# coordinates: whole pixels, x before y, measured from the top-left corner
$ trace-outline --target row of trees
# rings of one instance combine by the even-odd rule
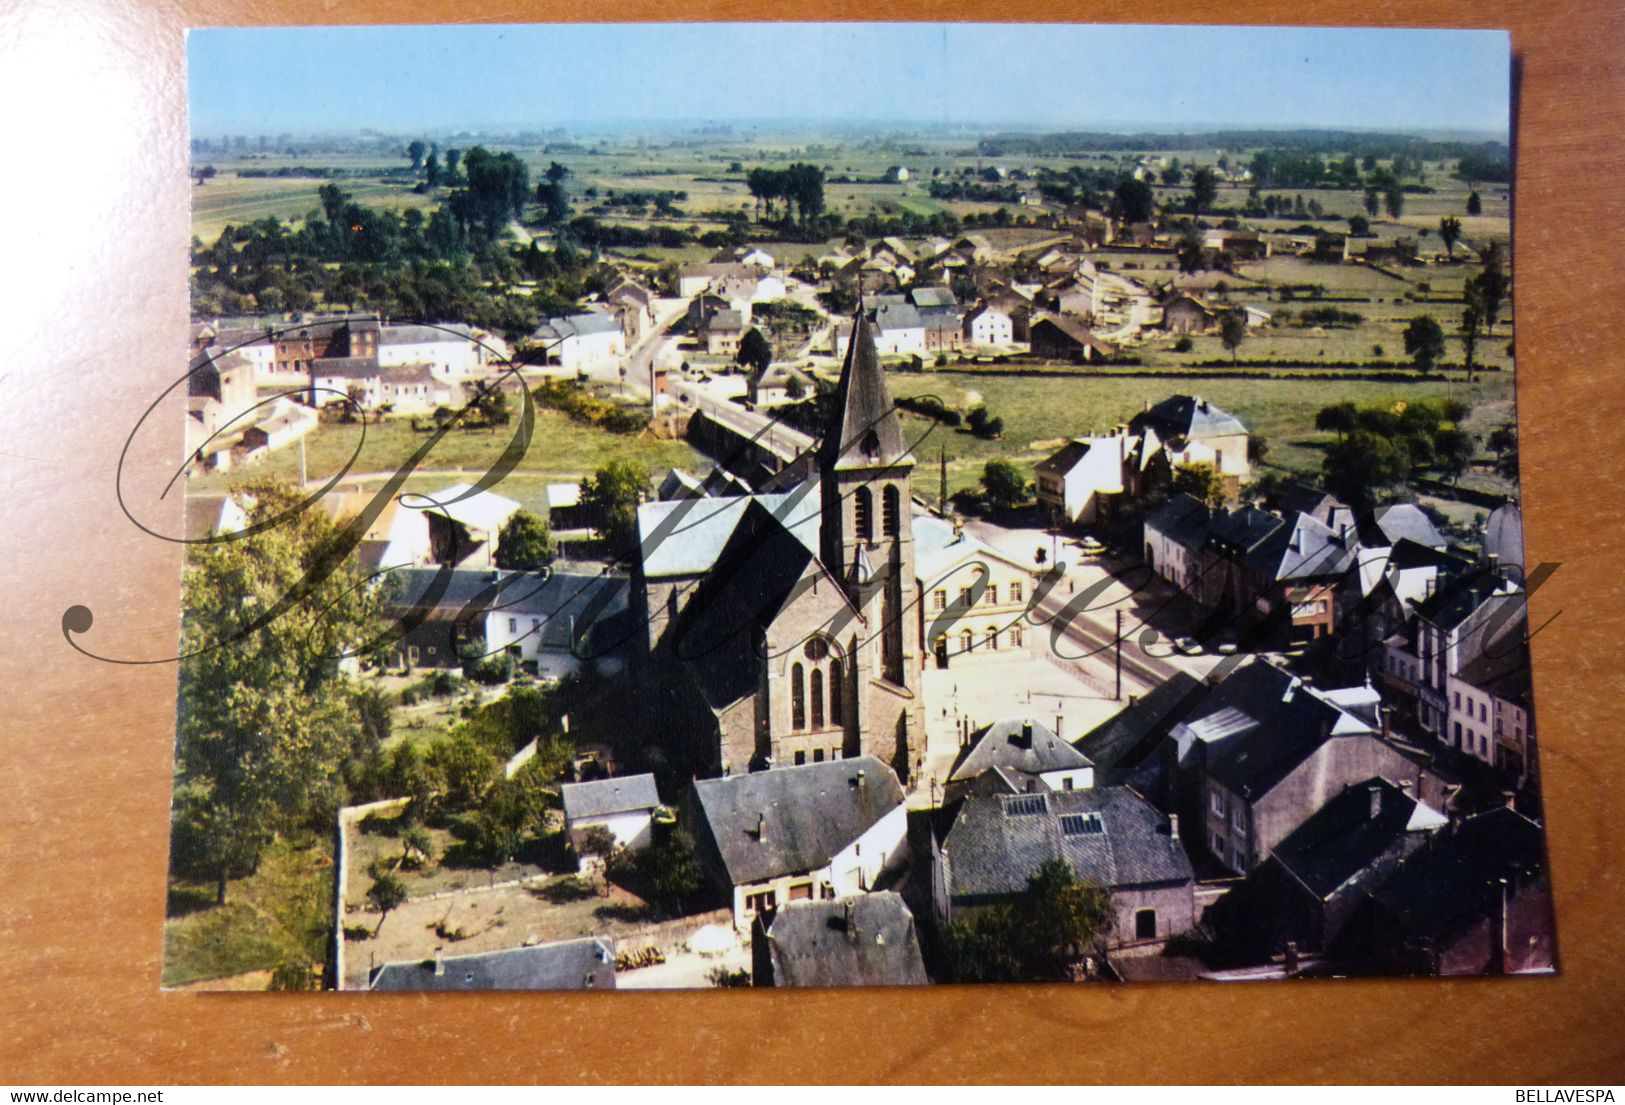
[[[1437,468],[1455,479],[1467,470],[1476,451],[1476,442],[1462,426],[1471,408],[1460,400],[1422,401],[1360,408],[1350,401],[1331,405],[1316,413],[1315,429],[1336,434],[1338,439],[1327,449],[1322,467],[1326,487],[1355,509],[1369,509],[1386,490],[1404,482],[1416,469]]]
[[[797,162],[781,170],[760,167],[751,169],[746,174],[746,186],[757,204],[758,219],[762,218],[762,207],[766,209],[765,219],[772,222],[775,202],[783,202],[783,219],[787,222],[797,221],[804,227],[823,214],[825,207],[825,171],[818,166]]]

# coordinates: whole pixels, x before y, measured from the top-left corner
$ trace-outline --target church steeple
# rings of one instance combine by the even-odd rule
[[[860,304],[853,318],[853,330],[836,393],[835,416],[819,448],[819,461],[822,471],[881,468],[913,464],[879,359],[873,336]]]

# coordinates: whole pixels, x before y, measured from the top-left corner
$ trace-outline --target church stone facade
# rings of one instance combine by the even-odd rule
[[[648,637],[646,680],[658,734],[699,773],[735,773],[870,754],[892,766],[905,783],[919,772],[925,743],[911,489],[914,468],[868,326],[856,325],[835,396],[835,415],[813,457],[812,475],[786,492],[646,505],[639,514],[642,548],[637,580]]]

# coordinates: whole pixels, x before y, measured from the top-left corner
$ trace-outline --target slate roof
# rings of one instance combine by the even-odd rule
[[[923,328],[924,321],[920,313],[914,306],[905,303],[896,305],[888,304],[880,307],[876,312],[876,324],[882,333]]]
[[[559,318],[549,319],[542,329],[550,328],[559,339],[620,331],[620,323],[612,315],[595,313],[583,313]]]
[[[965,799],[944,841],[947,893],[954,899],[1001,897],[1021,893],[1038,867],[1053,858],[1065,861],[1079,878],[1108,889],[1192,881],[1193,871],[1182,845],[1171,834],[1167,819],[1126,786],[1014,795],[971,796]],[[1098,814],[1100,831],[1070,834],[1063,830],[1062,816]],[[1038,810],[1028,815],[1017,812],[1025,807]]]
[[[1186,549],[1199,549],[1206,539],[1213,517],[1213,512],[1205,503],[1186,493],[1182,492],[1172,497],[1146,520],[1146,528],[1163,536]]]
[[[369,988],[381,991],[450,991],[615,989],[615,956],[613,940],[606,937],[587,938],[502,951],[442,958],[443,970],[437,974],[435,960],[388,963],[374,972]]]
[[[1040,473],[1060,475],[1064,476],[1072,470],[1088,452],[1091,446],[1087,441],[1073,440],[1068,442],[1047,458],[1038,463],[1035,470]]]
[[[428,384],[438,383],[430,365],[420,363],[389,366],[380,366],[377,372],[381,382],[396,386],[419,383]]]
[[[922,309],[935,308],[957,308],[957,301],[951,290],[945,287],[916,287],[911,294],[915,306]]]
[[[560,796],[566,820],[570,821],[619,813],[649,810],[661,805],[654,775],[645,774],[566,784],[560,786]]]
[[[545,647],[569,648],[593,629],[629,610],[630,586],[625,577],[553,571],[547,573],[423,568],[396,568],[387,576],[395,588],[389,604],[398,614],[424,603],[434,616],[464,619],[495,613],[518,617],[544,617],[546,621],[539,643]]]
[[[327,376],[356,378],[375,377],[379,375],[379,365],[375,356],[318,358],[311,361],[311,374],[318,377]]]
[[[1320,521],[1329,523],[1332,510],[1336,507],[1343,506],[1330,492],[1292,480],[1279,486],[1271,498],[1271,504],[1284,515],[1296,512],[1312,516]]]
[[[786,767],[717,779],[694,781],[692,794],[710,830],[730,882],[738,886],[779,876],[818,870],[904,801],[903,791],[893,770],[872,755],[853,758]],[[765,819],[763,831],[758,835],[759,819]]]
[[[643,573],[649,578],[698,576],[712,569],[750,502],[755,502],[780,519],[785,528],[811,550],[816,549],[819,540],[820,498],[816,484],[805,484],[785,493],[698,499],[682,499],[641,504],[638,514]]]
[[[1524,603],[1522,591],[1509,592],[1504,589],[1506,582],[1502,576],[1487,569],[1481,569],[1466,575],[1452,577],[1441,574],[1434,593],[1416,605],[1417,614],[1434,626],[1445,631],[1452,630],[1487,604]]]
[[[1341,576],[1353,565],[1358,547],[1351,534],[1346,542],[1337,531],[1306,514],[1297,514],[1273,530],[1245,554],[1244,561],[1273,581],[1320,579]]]
[[[1372,778],[1345,788],[1272,849],[1273,858],[1293,874],[1311,893],[1324,900],[1383,856],[1410,828],[1417,811],[1418,801],[1384,779]],[[1441,821],[1436,817],[1426,823],[1437,825]],[[1375,814],[1371,794],[1377,794]]]
[[[1207,693],[1201,680],[1180,670],[1073,743],[1101,771],[1130,770],[1146,760],[1175,725],[1182,721],[1200,705]]]
[[[1392,546],[1387,559],[1388,567],[1404,570],[1433,567],[1452,572],[1462,572],[1470,569],[1470,563],[1462,557],[1413,540],[1408,537],[1400,537]]]
[[[407,492],[401,496],[402,506],[407,509],[442,515],[463,525],[495,537],[503,526],[520,508],[519,503],[486,489],[470,494],[474,487],[464,481],[430,493]]]
[[[913,463],[879,360],[872,333],[867,325],[855,324],[835,396],[835,421],[827,430],[818,450],[819,466],[826,471]],[[873,452],[867,452],[862,446],[872,442]]]
[[[1509,618],[1492,639],[1483,644],[1480,651],[1465,661],[1456,676],[1460,681],[1527,709],[1531,695],[1530,653],[1525,638],[1527,631],[1527,614],[1521,610],[1517,615]]]
[[[1430,843],[1407,859],[1392,876],[1376,889],[1372,896],[1400,926],[1419,936],[1446,936],[1484,916],[1499,899],[1501,878],[1523,881],[1545,873],[1544,836],[1541,825],[1504,806],[1464,819],[1458,827],[1436,833]]]
[[[740,311],[732,309],[726,309],[715,311],[703,326],[707,332],[723,332],[742,331],[745,325],[743,315]]]
[[[1524,563],[1523,527],[1520,507],[1515,503],[1510,503],[1492,510],[1486,522],[1484,541],[1484,553],[1497,555],[1503,566],[1515,566],[1521,569]]]
[[[448,324],[444,326],[409,325],[393,325],[380,328],[379,345],[408,345],[453,342],[470,342],[474,341],[472,328],[461,324]]]
[[[913,916],[900,896],[888,890],[837,899],[789,903],[761,920],[761,938],[766,941],[775,987],[899,986],[928,984]]]
[[[1130,428],[1138,432],[1145,424],[1154,427],[1162,438],[1178,436],[1189,438],[1247,433],[1245,426],[1234,416],[1197,396],[1173,395],[1136,416],[1130,423]]]
[[[798,584],[816,559],[812,551],[788,530],[756,499],[747,499],[744,511],[722,551],[684,607],[670,640],[678,658],[688,665],[708,703],[718,709],[756,691],[760,661],[757,652],[757,632],[766,630],[798,589]]]
[[[1371,725],[1333,704],[1291,674],[1261,660],[1255,660],[1234,671],[1204,701],[1185,724],[1196,737],[1207,742],[1206,769],[1209,776],[1248,801],[1264,795],[1329,739],[1340,734],[1371,732]]]
[[[1035,331],[1041,326],[1050,325],[1081,346],[1093,348],[1105,354],[1110,354],[1113,349],[1111,345],[1098,338],[1089,327],[1082,322],[1067,315],[1044,314],[1031,322],[1031,330]]]
[[[1243,555],[1262,544],[1271,534],[1286,524],[1279,516],[1248,505],[1235,510],[1215,512],[1209,531],[1208,544],[1225,551]]]
[[[1017,568],[1030,575],[1028,566],[965,532],[956,535],[950,523],[930,515],[920,514],[911,518],[911,526],[915,547],[915,571],[920,581],[927,586],[941,579],[949,568],[968,558],[976,560],[996,560]]]
[[[951,781],[967,780],[998,766],[1028,775],[1039,775],[1045,772],[1092,767],[1092,760],[1061,739],[1048,727],[1030,718],[1006,718],[985,727],[973,735],[973,743],[961,751],[950,776]]]
[[[1413,504],[1401,503],[1378,508],[1373,515],[1375,526],[1390,544],[1406,538],[1428,547],[1438,547],[1446,545],[1446,540],[1423,511]]]

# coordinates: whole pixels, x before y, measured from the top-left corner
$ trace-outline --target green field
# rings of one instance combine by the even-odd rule
[[[573,482],[615,459],[634,459],[646,464],[657,475],[674,466],[693,466],[703,459],[686,442],[624,437],[575,423],[557,412],[538,409],[533,437],[519,468],[494,489],[534,510],[545,506],[545,486],[552,482]],[[316,483],[337,474],[360,448],[344,484],[367,486],[375,489],[424,443],[428,435],[413,431],[410,419],[394,419],[370,425],[322,423],[305,441],[307,478]],[[512,425],[496,430],[451,431],[419,466],[423,471],[442,474],[412,478],[406,489],[425,491],[464,479],[470,482],[497,462],[516,428]],[[290,445],[238,471],[196,477],[187,484],[194,493],[218,492],[243,482],[270,477],[297,481],[300,448]]]
[[[1237,416],[1255,434],[1262,434],[1269,443],[1268,464],[1306,474],[1318,471],[1324,447],[1333,437],[1313,430],[1314,413],[1324,406],[1348,400],[1362,405],[1454,396],[1475,403],[1467,429],[1483,435],[1511,416],[1511,374],[1490,372],[1468,386],[1456,375],[1449,381],[1433,378],[1412,384],[1368,381],[1293,379],[1158,379],[1143,377],[1038,377],[956,372],[892,375],[889,381],[897,397],[934,395],[965,410],[980,401],[1005,422],[1004,439],[991,442],[905,413],[905,435],[915,444],[916,458],[934,473],[941,447],[947,450],[951,490],[977,484],[984,461],[1000,455],[1028,466],[1049,455],[1066,438],[1106,432],[1152,403],[1174,394],[1197,394]]]

